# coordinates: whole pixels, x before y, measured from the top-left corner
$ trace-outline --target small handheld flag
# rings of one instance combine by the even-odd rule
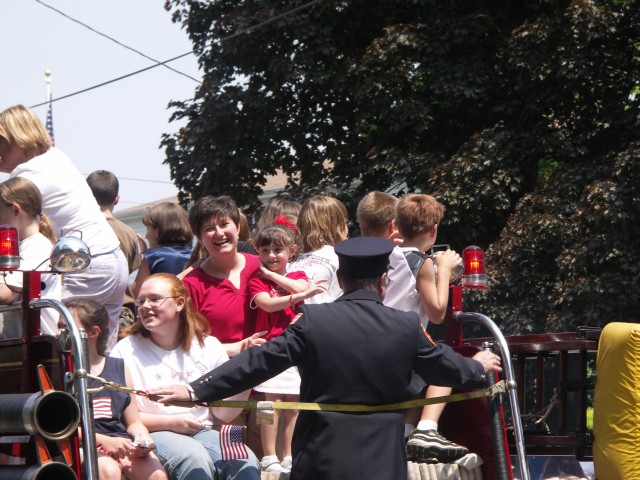
[[[222,459],[225,460],[248,459],[248,453],[245,444],[243,443],[245,427],[244,426],[230,425],[222,425],[220,429],[220,442]]]

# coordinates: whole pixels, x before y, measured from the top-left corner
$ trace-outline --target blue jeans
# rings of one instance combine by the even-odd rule
[[[260,480],[260,468],[258,459],[248,447],[249,459],[222,461],[218,431],[208,429],[204,429],[192,436],[167,431],[152,432],[151,436],[156,445],[156,453],[168,474],[171,480]]]

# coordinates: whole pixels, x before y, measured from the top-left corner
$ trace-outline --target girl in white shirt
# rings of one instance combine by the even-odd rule
[[[210,330],[209,322],[195,310],[180,280],[172,274],[160,273],[149,276],[141,285],[137,300],[139,320],[123,332],[125,336],[111,352],[111,356],[123,358],[131,373],[134,388],[147,391],[151,389],[169,384],[187,384],[229,359],[225,350],[217,339],[208,335]],[[239,460],[223,460],[220,445],[220,434],[212,429],[214,416],[223,422],[229,422],[239,414],[239,410],[227,408],[210,408],[206,406],[171,406],[155,402],[138,395],[136,399],[143,423],[148,429],[156,446],[156,452],[172,480],[209,480],[213,478],[224,480],[260,480],[259,461],[247,447],[248,458]],[[248,396],[248,391],[231,398],[235,400],[245,400]]]
[[[34,270],[46,271],[50,269],[49,258],[53,245],[56,241],[55,234],[47,217],[42,211],[42,197],[37,187],[30,180],[20,177],[15,177],[0,183],[0,225],[8,225],[16,228],[20,242],[20,271],[5,272],[0,282],[0,304],[12,304],[20,301],[23,284],[23,271]],[[61,300],[61,277],[56,274],[42,274],[41,282],[44,286],[41,293],[41,299]],[[0,326],[3,335],[9,338],[21,337],[21,312],[4,312],[4,327]],[[57,323],[59,314],[51,309],[42,309],[40,313],[41,321],[41,333],[55,336],[58,332]]]
[[[300,230],[302,251],[289,266],[288,271],[304,271],[310,283],[321,282],[326,287],[326,291],[318,294],[306,300],[306,304],[315,304],[331,302],[338,298],[343,293],[338,283],[336,272],[338,268],[338,258],[333,247],[339,242],[348,239],[348,213],[343,203],[333,197],[323,196],[315,196],[305,200],[298,217],[297,225]]]

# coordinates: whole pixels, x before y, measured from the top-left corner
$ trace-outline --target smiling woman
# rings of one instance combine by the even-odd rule
[[[173,274],[159,273],[150,276],[142,283],[137,301],[140,319],[123,332],[125,336],[112,351],[111,356],[123,358],[131,372],[134,389],[148,390],[171,383],[188,384],[209,369],[225,362],[228,358],[220,342],[209,334],[209,323],[194,308],[183,285]],[[257,480],[259,476],[258,462],[253,453],[243,460],[222,460],[219,432],[212,430],[214,415],[223,422],[231,420],[238,415],[236,410],[225,408],[210,408],[201,405],[188,407],[161,404],[142,396],[136,398],[143,422],[150,432],[157,449],[157,455],[173,480],[208,480],[212,478],[243,480]],[[231,398],[235,400],[247,399],[248,391]]]
[[[249,307],[249,279],[260,270],[257,256],[237,251],[239,220],[239,211],[234,201],[228,196],[216,197],[209,196],[199,199],[189,211],[189,220],[193,232],[210,255],[207,259],[183,278],[183,282],[195,307],[209,322],[213,334],[221,341],[230,357],[252,346],[264,343],[259,332],[255,332],[256,312]]]

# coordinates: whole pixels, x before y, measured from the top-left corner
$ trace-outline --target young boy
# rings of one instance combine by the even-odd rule
[[[113,210],[120,200],[119,193],[119,182],[117,178],[112,172],[104,170],[97,170],[88,175],[86,180],[101,210],[120,242],[120,246],[127,260],[129,274],[137,270],[142,262],[138,247],[138,240],[136,234],[131,227],[113,216]],[[135,322],[135,309],[133,295],[129,285],[125,292],[122,310],[120,316],[120,330]]]
[[[444,251],[433,259],[422,255],[435,244],[438,225],[444,214],[444,207],[431,196],[418,194],[409,195],[400,201],[393,196],[382,192],[371,192],[362,199],[357,210],[357,217],[363,236],[373,236],[394,239],[402,238],[401,245],[395,247],[390,257],[391,270],[388,275],[390,281],[383,304],[399,309],[418,313],[425,328],[430,320],[438,325],[443,322],[447,306],[451,270],[460,263],[460,256],[452,250]],[[409,460],[433,463],[447,463],[465,455],[469,450],[450,441],[438,434],[438,420],[446,404],[436,404],[424,406],[417,428],[412,429],[414,421],[407,419],[407,435],[410,431],[407,450]],[[449,387],[428,386],[425,398],[431,398],[451,394]],[[411,395],[417,395],[427,385],[415,374],[409,389]]]
[[[398,245],[402,243],[402,239],[396,227],[395,221],[398,198],[386,192],[373,191],[365,195],[358,205],[356,215],[362,237],[375,237],[388,239],[396,245],[389,257],[390,270],[389,277],[392,273],[397,277],[403,272],[411,276],[404,254]],[[405,287],[401,279],[388,284],[383,304],[404,310],[412,310],[389,304],[388,301],[393,301],[400,298],[404,293]]]

